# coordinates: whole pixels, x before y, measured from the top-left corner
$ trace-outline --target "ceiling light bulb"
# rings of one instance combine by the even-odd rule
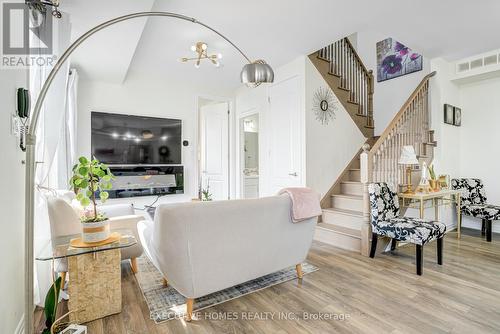
[[[218,59],[222,59],[222,54],[220,53],[218,53],[217,56]]]
[[[166,141],[168,138],[168,136],[163,136],[160,138],[164,141]]]
[[[201,47],[203,49],[201,50],[206,50],[207,48],[207,44],[203,43]]]
[[[127,132],[125,135],[126,138],[131,138],[131,134]]]
[[[214,64],[216,67],[220,67],[220,63],[216,61]]]
[[[113,131],[112,136],[113,138],[117,138],[118,137],[118,133],[114,132]]]
[[[184,62],[182,63],[187,62],[187,58],[183,57],[182,57],[177,60],[180,62]]]
[[[195,68],[199,68],[201,66],[197,63],[195,63],[194,66]]]
[[[192,45],[190,49],[192,50],[190,51],[196,51],[196,46],[194,45]]]
[[[141,141],[140,138],[134,138],[135,142],[140,142]]]

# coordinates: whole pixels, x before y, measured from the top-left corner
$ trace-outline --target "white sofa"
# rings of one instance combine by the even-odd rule
[[[164,204],[158,206],[154,221],[143,221],[138,224],[138,231],[146,253],[154,264],[173,287],[181,294],[187,298],[187,319],[191,319],[193,299],[266,275],[291,266],[296,266],[299,279],[302,274],[300,264],[305,260],[311,245],[317,218],[310,219],[294,224],[291,219],[291,201],[287,194],[266,198],[242,200]]]
[[[52,240],[58,237],[81,233],[82,227],[78,214],[74,209],[71,204],[76,197],[74,192],[58,190],[53,194],[47,196],[48,213],[50,222],[51,236]],[[122,260],[130,259],[133,272],[137,272],[136,258],[142,255],[143,250],[137,231],[137,223],[145,218],[140,215],[136,215],[132,204],[110,204],[108,205],[98,205],[98,211],[104,213],[110,220],[110,227],[111,231],[118,229],[126,229],[131,231],[138,241],[135,245],[121,249],[121,256]],[[55,271],[61,273],[67,273],[67,261],[63,259],[57,262]]]

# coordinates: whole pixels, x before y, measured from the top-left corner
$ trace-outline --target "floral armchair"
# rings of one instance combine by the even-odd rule
[[[457,179],[451,179],[451,187],[456,190],[461,190],[461,213],[482,220],[482,229],[481,227],[482,234],[486,233],[487,241],[491,241],[492,235],[492,220],[500,220],[500,206],[488,204],[486,195],[482,181],[480,179],[472,178],[461,178]]]
[[[409,217],[399,217],[400,212],[398,196],[390,189],[385,182],[369,184],[368,188],[370,197],[372,236],[372,241],[370,257],[374,258],[376,250],[378,236],[388,237],[392,239],[394,250],[396,241],[412,243],[416,245],[417,267],[417,274],[422,275],[423,251],[423,246],[429,242],[438,239],[438,264],[442,265],[442,253],[443,239],[446,229],[446,225],[442,223]]]

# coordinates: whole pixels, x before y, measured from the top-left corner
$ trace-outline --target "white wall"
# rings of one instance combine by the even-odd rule
[[[437,174],[448,174],[452,177],[476,177],[482,179],[485,185],[489,203],[500,204],[500,182],[497,171],[495,149],[494,145],[500,138],[497,126],[500,120],[500,97],[497,93],[500,89],[500,78],[481,80],[465,84],[459,84],[452,80],[454,76],[454,64],[441,59],[432,59],[431,64],[431,70],[437,72],[436,76],[431,80],[432,127],[435,131],[438,144],[435,150],[435,167]],[[445,103],[460,107],[462,111],[462,125],[458,127],[444,123],[443,107]],[[444,220],[456,225],[456,218],[453,210],[441,208],[441,214]],[[463,216],[462,226],[478,229],[480,228],[480,220]],[[493,224],[494,232],[500,232],[499,224]]]
[[[327,84],[307,57],[299,57],[293,61],[275,70],[275,84],[295,76],[299,76],[301,83],[301,94],[300,99],[302,118],[302,146],[299,153],[303,155],[302,177],[302,184],[314,189],[322,195],[326,193],[363,144],[365,139],[346,111],[341,105],[335,120],[327,126],[321,125],[315,118],[312,108],[312,98],[315,91],[322,86],[328,88]],[[244,114],[260,112],[260,180],[259,189],[262,190],[260,196],[273,195],[268,189],[269,177],[267,174],[269,161],[267,135],[282,124],[270,124],[267,114],[269,109],[268,98],[268,86],[263,85],[255,89],[242,88],[237,91],[235,100],[238,120]]]
[[[271,124],[269,114],[269,103],[268,98],[270,85],[263,84],[256,88],[240,87],[235,94],[236,116],[237,125],[241,118],[250,114],[259,113],[259,197],[266,196],[275,195],[274,189],[270,186],[269,165],[270,161],[269,156],[269,135],[273,128],[281,126],[283,124]],[[293,77],[297,77],[300,83],[300,108],[301,112],[300,129],[300,134],[302,146],[298,149],[298,153],[305,157],[305,115],[303,112],[305,109],[304,98],[305,90],[304,86],[305,74],[305,61],[306,57],[301,56],[278,68],[274,68],[275,78],[273,85],[276,85]],[[305,185],[305,159],[302,159],[302,164],[299,173],[300,184]],[[238,175],[241,175],[242,167],[241,153],[238,149],[236,169]],[[236,148],[240,147],[241,143],[241,136],[237,133],[236,140]],[[241,178],[238,178],[237,187],[237,194],[241,194]]]
[[[500,77],[462,85],[460,87],[460,98],[462,110],[462,125],[459,129],[460,135],[460,152],[459,161],[461,177],[479,177],[484,182],[488,203],[500,205],[500,187],[499,168],[500,158],[498,144],[500,140],[500,133],[497,128],[500,123]],[[480,226],[480,220],[464,219],[464,226],[473,226],[477,228]],[[500,232],[500,224],[493,222],[493,232]]]
[[[306,79],[305,83],[306,91],[306,108],[305,112],[306,118],[306,184],[320,193],[322,198],[341,174],[347,165],[365,142],[365,138],[348,113],[339,101],[338,105],[339,107],[334,120],[327,125],[323,125],[316,120],[314,112],[312,110],[314,93],[321,87],[327,88],[328,85],[312,63],[307,57],[306,60]]]
[[[370,31],[358,32],[356,38],[350,36],[350,39],[355,41],[357,51],[365,66],[369,70],[373,70],[374,78],[374,108],[375,130],[375,135],[381,134],[420,82],[424,76],[430,72],[430,60],[423,55],[423,70],[393,79],[381,82],[377,82],[377,66],[376,43],[389,37],[397,37]],[[400,42],[412,49],[412,45],[406,45],[402,39]],[[418,49],[413,51],[421,54]]]
[[[84,77],[79,81],[78,102],[78,155],[90,155],[91,149],[91,126],[90,119],[91,111],[98,111],[136,115],[181,119],[183,123],[183,140],[188,140],[190,145],[182,148],[182,163],[184,167],[185,179],[185,194],[163,196],[159,202],[166,202],[184,200],[197,197],[198,187],[197,145],[198,139],[198,95],[229,96],[227,92],[218,91],[217,88],[199,88],[196,84],[188,85],[180,85],[173,82],[151,82],[146,77],[136,77],[132,76],[122,85],[91,81]],[[152,197],[141,197],[128,200],[139,206],[151,203]]]
[[[2,178],[0,190],[0,212],[2,212],[2,219],[0,219],[0,230],[4,231],[0,235],[0,261],[1,265],[0,288],[0,295],[2,299],[0,306],[0,333],[15,333],[24,313],[24,172],[25,168],[21,161],[25,158],[25,154],[20,150],[18,140],[11,133],[11,115],[16,111],[16,89],[20,87],[27,88],[27,71],[21,70],[0,70],[0,98],[2,109],[0,116],[0,139],[3,162],[0,166],[0,174]]]

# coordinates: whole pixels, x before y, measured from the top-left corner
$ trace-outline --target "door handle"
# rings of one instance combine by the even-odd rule
[[[299,175],[295,172],[294,173],[290,173],[287,175],[291,176],[295,176],[295,177]]]

